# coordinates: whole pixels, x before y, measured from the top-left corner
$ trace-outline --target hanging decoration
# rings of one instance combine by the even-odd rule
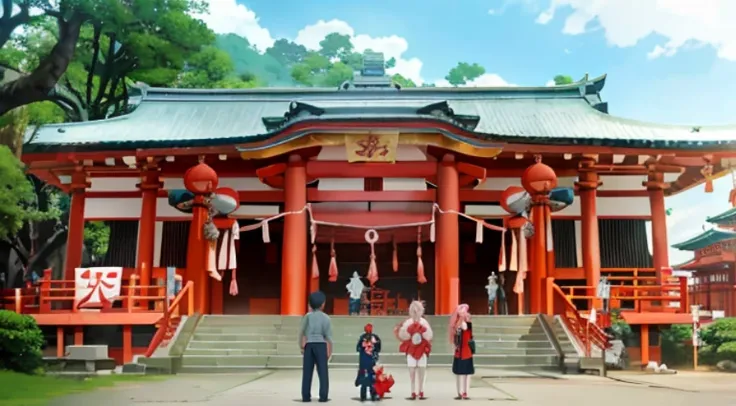
[[[311,273],[311,277],[314,279],[319,279],[319,273],[317,257],[317,245],[313,243],[312,248],[312,256]]]
[[[369,270],[368,268],[367,278],[372,287],[376,283],[378,279],[378,275],[376,261],[375,248],[375,244],[379,238],[377,231],[373,229],[369,229],[365,234],[365,239],[370,245],[371,250],[370,259]]]
[[[732,188],[729,195],[729,202],[731,203],[732,207],[736,207],[736,169],[732,167],[731,171],[732,181]]]
[[[421,227],[418,227],[417,238],[417,281],[419,284],[423,284],[427,283],[427,281],[424,270],[424,266],[422,256],[422,249],[421,242],[422,244],[421,231]]]
[[[330,258],[331,256],[329,267],[329,282],[336,282],[338,278],[338,271],[336,259],[336,253],[334,243],[334,236],[330,242]]]
[[[518,271],[517,271],[515,284],[513,289],[515,293],[520,294],[524,292],[524,281],[526,277],[528,270],[528,264],[527,259],[528,259],[526,239],[521,236],[518,239]]]
[[[392,268],[394,272],[398,272],[399,268],[398,256],[397,251],[397,245],[395,237],[392,240],[393,247],[392,262]]]
[[[714,191],[713,182],[713,166],[709,161],[701,170],[700,172],[703,176],[705,180],[705,193],[711,193]]]
[[[237,274],[236,269],[232,269],[231,272],[231,280],[229,288],[229,294],[232,296],[237,296],[239,293],[237,281]]]

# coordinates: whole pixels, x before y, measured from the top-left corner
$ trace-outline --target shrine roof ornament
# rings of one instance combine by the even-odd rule
[[[686,251],[693,251],[704,248],[710,245],[723,241],[736,238],[736,231],[722,229],[717,227],[708,230],[694,237],[682,242],[672,245],[672,247],[678,249]]]
[[[407,132],[435,130],[451,137],[462,133],[467,138],[494,142],[638,148],[726,150],[736,145],[736,126],[679,126],[648,123],[609,115],[600,95],[606,80],[605,75],[597,78],[585,78],[573,84],[547,87],[441,88],[434,87],[402,88],[369,85],[359,88],[354,80],[347,90],[334,88],[184,89],[142,88],[140,101],[134,111],[126,115],[104,120],[41,126],[24,148],[24,153],[74,151],[78,152],[138,148],[168,148],[231,145],[264,147],[270,138],[286,136],[296,139],[331,123],[331,128],[357,123],[369,130],[378,124],[393,125]],[[366,68],[361,77],[379,78],[378,70]],[[294,129],[294,124],[310,122],[309,130]],[[693,128],[698,128],[697,137],[693,137]]]

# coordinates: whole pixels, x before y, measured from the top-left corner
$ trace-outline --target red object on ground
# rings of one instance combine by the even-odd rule
[[[376,366],[375,369],[376,380],[374,384],[374,389],[379,398],[383,399],[386,393],[390,393],[391,388],[395,382],[393,377],[389,374],[385,374],[382,366]]]

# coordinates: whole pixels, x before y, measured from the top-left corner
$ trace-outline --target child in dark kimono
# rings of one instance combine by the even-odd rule
[[[375,401],[379,399],[374,387],[375,379],[375,373],[374,368],[378,361],[379,354],[381,350],[381,342],[379,336],[373,333],[373,328],[371,324],[367,324],[364,329],[364,333],[360,336],[355,350],[359,353],[359,365],[358,372],[355,383],[355,387],[360,386],[360,400],[364,402],[367,398],[367,392],[370,390],[371,401]]]

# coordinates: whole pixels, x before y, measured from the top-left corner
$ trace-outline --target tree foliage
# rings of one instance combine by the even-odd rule
[[[27,222],[58,218],[61,213],[53,207],[47,210],[40,210],[37,197],[33,186],[26,176],[21,163],[7,146],[0,145],[0,239],[7,240],[18,234]]]
[[[471,64],[464,62],[460,62],[448,72],[445,78],[451,85],[455,86],[464,85],[483,75],[486,71],[484,67],[476,63]]]
[[[61,0],[54,3],[41,0],[16,0],[20,12],[12,18],[7,8],[3,8],[6,21],[26,14],[32,5],[43,11],[39,16],[14,20],[15,27],[24,26],[22,34],[7,35],[5,41],[0,31],[0,64],[25,73],[17,79],[0,86],[0,115],[14,107],[44,100],[52,101],[62,107],[72,122],[103,118],[126,113],[130,84],[140,81],[153,86],[193,86],[216,87],[225,86],[248,87],[238,81],[228,56],[213,48],[216,36],[203,22],[191,15],[206,11],[206,3],[200,0],[159,0],[124,2],[116,0]]]
[[[43,358],[42,350],[44,343],[43,333],[34,319],[30,316],[18,314],[7,310],[0,310],[0,370],[4,369],[31,374],[42,372]]]
[[[567,75],[563,75],[559,74],[554,77],[553,80],[556,86],[565,85],[574,83],[574,81],[571,76]]]

